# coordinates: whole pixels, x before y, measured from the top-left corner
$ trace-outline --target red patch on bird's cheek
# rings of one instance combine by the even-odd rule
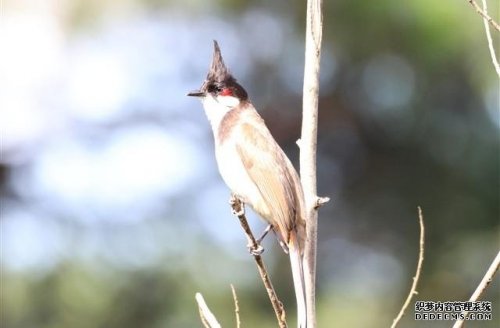
[[[220,95],[225,96],[232,96],[232,94],[233,94],[231,89],[229,88],[225,88],[220,91]]]

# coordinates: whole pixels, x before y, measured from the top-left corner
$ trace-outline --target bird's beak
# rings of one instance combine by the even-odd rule
[[[187,96],[200,97],[204,97],[206,94],[207,93],[197,90],[193,91],[192,91],[187,94]]]

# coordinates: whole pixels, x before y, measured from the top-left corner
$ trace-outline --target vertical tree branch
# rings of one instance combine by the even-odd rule
[[[236,328],[240,328],[241,326],[241,324],[239,312],[239,304],[236,292],[234,287],[231,283],[231,287],[235,309],[236,327]]]
[[[300,146],[300,173],[305,199],[307,235],[303,262],[306,292],[307,314],[307,328],[316,328],[315,301],[316,254],[317,250],[317,212],[318,202],[316,180],[316,159],[317,137],[318,105],[320,61],[322,33],[322,0],[307,0],[305,48],[304,82],[303,89],[303,116]]]

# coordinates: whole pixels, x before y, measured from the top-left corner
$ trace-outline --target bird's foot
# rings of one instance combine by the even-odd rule
[[[258,243],[254,244],[250,243],[246,245],[251,255],[256,256],[260,256],[264,251],[265,250],[263,246]]]
[[[257,241],[258,244],[262,244],[261,243],[266,236],[273,227],[270,223],[266,228],[261,236],[261,237],[258,238]]]

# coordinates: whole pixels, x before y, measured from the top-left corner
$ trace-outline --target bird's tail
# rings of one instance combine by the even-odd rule
[[[288,246],[290,260],[297,305],[297,318],[299,328],[307,328],[307,309],[306,305],[305,282],[304,277],[303,264],[302,259],[303,255],[295,234],[292,234]]]

